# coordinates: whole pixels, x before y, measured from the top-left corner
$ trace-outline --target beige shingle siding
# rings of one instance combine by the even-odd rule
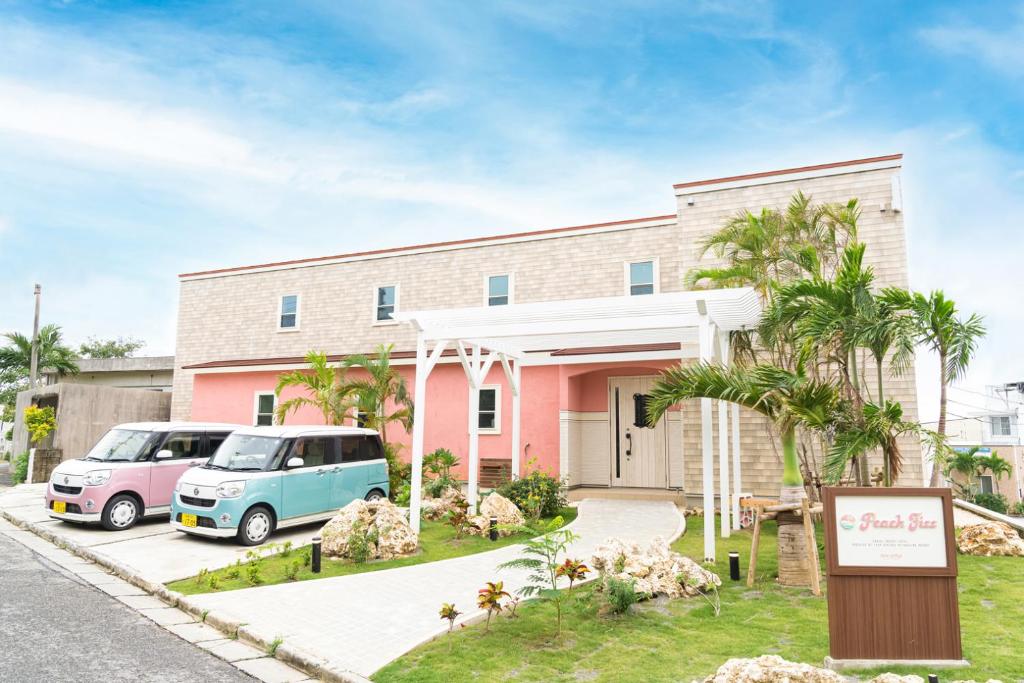
[[[699,259],[699,242],[744,208],[757,212],[764,206],[783,207],[799,188],[818,202],[841,201],[857,196],[861,203],[860,239],[868,243],[867,262],[874,267],[879,284],[907,286],[907,257],[902,213],[878,210],[892,203],[890,178],[898,169],[855,171],[851,173],[725,189],[690,188],[678,197],[679,223],[649,227],[624,226],[613,231],[590,234],[570,234],[527,241],[489,244],[427,253],[405,254],[341,263],[328,263],[261,272],[241,272],[181,281],[172,419],[187,418],[191,411],[192,373],[179,367],[208,361],[302,355],[311,348],[334,353],[365,351],[387,341],[406,351],[414,347],[414,333],[406,326],[372,326],[374,287],[393,283],[399,286],[399,308],[405,310],[481,306],[485,275],[515,273],[515,302],[617,296],[624,292],[624,262],[653,256],[659,259],[659,285],[662,292],[681,291],[686,271],[713,258]],[[744,488],[762,496],[776,493],[782,464],[761,418],[743,411],[742,439]],[[689,491],[699,491],[700,469],[699,403],[694,401],[684,407],[685,485]],[[903,402],[907,419],[916,419],[917,407],[912,369],[903,379],[887,379],[888,396]],[[277,332],[279,297],[285,294],[301,294],[299,332]],[[905,482],[917,485],[921,480],[921,453],[916,440],[906,439],[902,445],[906,467]]]

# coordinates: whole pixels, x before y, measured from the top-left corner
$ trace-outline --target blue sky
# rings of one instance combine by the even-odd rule
[[[32,282],[44,284],[44,321],[60,323],[75,343],[92,335],[142,337],[149,353],[173,353],[177,273],[195,269],[672,212],[672,182],[904,151],[904,185],[913,287],[942,287],[965,308],[984,313],[991,328],[970,381],[1024,379],[1017,277],[1024,248],[1020,219],[1024,212],[1024,6],[1009,3],[585,2],[162,3],[0,2],[0,330],[30,328]],[[932,394],[923,383],[925,413]]]

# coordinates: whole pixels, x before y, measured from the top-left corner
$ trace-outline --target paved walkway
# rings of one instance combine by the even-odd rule
[[[454,602],[468,620],[480,612],[475,608],[477,591],[486,581],[503,580],[511,593],[524,584],[524,572],[496,569],[500,564],[518,556],[521,546],[510,546],[498,550],[444,561],[369,573],[196,596],[191,599],[205,608],[229,614],[263,632],[276,634],[329,661],[333,666],[366,676],[425,641],[446,630],[437,614],[442,602]],[[666,501],[635,501],[585,499],[580,505],[579,518],[570,526],[581,538],[571,547],[570,556],[588,560],[594,548],[610,536],[645,543],[658,536],[668,539],[682,532],[683,520],[674,504]]]

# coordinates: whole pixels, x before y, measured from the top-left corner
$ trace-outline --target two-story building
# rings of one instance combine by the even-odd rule
[[[880,286],[907,286],[907,258],[900,188],[901,154],[677,184],[673,213],[610,222],[210,270],[181,275],[172,418],[270,425],[275,407],[274,388],[281,373],[304,367],[303,354],[312,349],[327,352],[335,362],[352,353],[372,353],[379,343],[395,344],[394,360],[412,387],[417,337],[413,324],[396,320],[406,311],[491,308],[543,302],[646,297],[685,291],[686,273],[715,259],[701,255],[701,241],[741,211],[784,206],[798,189],[820,203],[859,199],[863,211],[858,231]],[[609,344],[596,334],[593,340],[531,350],[531,361],[522,367],[520,421],[516,426],[517,457],[565,478],[571,487],[623,487],[700,492],[702,483],[702,424],[698,401],[688,402],[653,429],[636,428],[632,397],[644,394],[662,369],[698,354],[689,340]],[[465,478],[470,435],[469,387],[458,357],[452,351],[440,357],[426,384],[425,450],[447,447],[462,459],[459,473]],[[496,363],[479,386],[479,454],[482,459],[513,458],[513,400],[507,369]],[[760,416],[741,410],[738,430],[744,489],[758,495],[777,495],[782,464],[772,432]],[[887,394],[903,402],[907,419],[917,418],[913,371],[888,381]],[[922,484],[921,450],[915,439],[902,445],[906,463],[904,483]],[[319,413],[308,409],[288,418],[289,422],[319,422]],[[411,435],[389,433],[389,439],[405,444],[408,458]]]
[[[977,446],[977,456],[998,455],[1011,464],[1011,473],[997,475],[987,469],[977,476],[976,485],[980,493],[1003,493],[1011,505],[1024,499],[1024,443],[1020,430],[1021,416],[1024,411],[1024,381],[986,386],[983,390],[969,387],[953,387],[950,391],[950,404],[947,433],[950,445],[957,450],[964,451]],[[962,480],[962,475],[953,474],[953,479]]]

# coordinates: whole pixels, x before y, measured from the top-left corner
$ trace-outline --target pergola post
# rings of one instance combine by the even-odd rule
[[[739,405],[734,403],[732,406],[732,456],[733,460],[732,467],[733,487],[732,510],[732,528],[737,531],[740,530],[740,497],[742,490],[740,455],[740,442]]]
[[[730,537],[731,527],[730,519],[729,452],[729,406],[727,401],[718,401],[719,474],[719,497],[720,521],[721,537],[726,538]],[[723,367],[729,367],[729,339],[728,332],[719,330],[717,334],[720,359]]]
[[[702,477],[704,528],[704,560],[715,562],[714,496],[713,477],[712,408],[712,400],[708,398],[701,398]],[[712,359],[712,345],[710,323],[705,300],[697,300],[697,306],[699,317],[698,333],[699,337],[699,358],[702,363],[709,363]]]
[[[470,372],[469,417],[470,421],[469,430],[469,471],[468,492],[469,514],[475,515],[477,511],[477,505],[479,478],[479,399],[481,352],[479,345],[473,344],[470,365]]]
[[[420,530],[420,520],[422,489],[422,465],[423,459],[426,398],[426,384],[428,369],[428,362],[426,350],[426,342],[421,333],[417,336],[416,351],[416,367],[414,381],[414,413],[413,418],[412,461],[410,507],[410,524],[413,530],[418,534]]]
[[[521,391],[521,359],[516,359],[511,367],[508,359],[505,354],[500,354],[500,358],[512,395],[511,440],[511,456],[512,478],[517,480],[520,476],[520,445]]]

